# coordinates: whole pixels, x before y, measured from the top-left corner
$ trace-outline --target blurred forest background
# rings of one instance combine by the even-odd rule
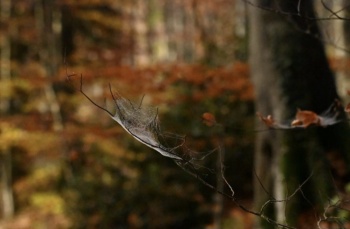
[[[111,99],[108,84],[131,101],[140,102],[143,96],[143,104],[158,107],[162,129],[187,136],[187,144],[198,151],[204,151],[216,148],[219,140],[225,144],[225,164],[230,172],[226,174],[237,198],[248,207],[253,207],[253,173],[255,132],[254,90],[249,76],[248,59],[248,7],[253,7],[243,1],[233,0],[51,0],[0,0],[0,98],[1,200],[1,215],[0,228],[233,228],[240,229],[253,227],[253,216],[216,194],[177,166],[174,162],[147,148],[128,136],[120,126],[92,104],[79,93],[79,74],[83,75],[84,91],[100,105]],[[328,35],[325,45],[330,65],[340,80],[338,91],[341,96],[346,96],[346,77],[349,65],[346,53],[331,45],[336,44],[345,47],[343,21],[338,19],[322,26]],[[201,117],[204,112],[211,112],[224,127],[209,127],[203,124]],[[67,72],[77,74],[71,83],[66,81]],[[215,167],[215,161],[207,161],[211,166]],[[319,3],[320,12],[325,8]]]

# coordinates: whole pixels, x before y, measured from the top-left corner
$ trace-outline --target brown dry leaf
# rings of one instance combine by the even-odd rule
[[[269,115],[265,117],[259,113],[258,112],[256,113],[259,118],[267,127],[271,128],[275,126],[275,120],[271,117],[273,116]]]
[[[302,126],[303,124],[304,123],[300,120],[296,119],[292,121],[291,126],[295,127],[296,126]]]
[[[348,103],[345,108],[344,111],[348,114],[350,114],[350,103]]]
[[[214,115],[208,112],[206,112],[202,114],[202,119],[204,124],[210,127],[216,124],[216,120]]]
[[[292,121],[291,125],[294,126],[301,126],[306,128],[307,127],[311,125],[321,125],[321,120],[319,116],[315,113],[311,111],[306,110],[302,110],[298,109],[295,120]]]

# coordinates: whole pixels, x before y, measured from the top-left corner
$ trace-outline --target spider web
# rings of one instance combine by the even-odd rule
[[[178,136],[174,134],[163,133],[160,128],[158,116],[158,110],[150,107],[142,106],[141,108],[142,102],[138,106],[130,101],[118,95],[117,98],[114,94],[113,97],[116,106],[116,110],[115,115],[111,117],[116,121],[133,137],[140,142],[160,153],[162,155],[166,157],[178,160],[184,160],[183,156],[178,152],[176,152],[178,148],[180,148],[184,142],[184,137]],[[172,147],[168,147],[166,143],[160,143],[166,138],[173,138],[174,142],[181,142],[176,144]]]
[[[265,202],[259,212],[251,210],[245,206],[236,198],[234,189],[226,178],[225,173],[226,167],[222,158],[225,153],[221,144],[216,148],[210,151],[205,152],[201,152],[190,149],[186,145],[185,137],[175,134],[161,131],[158,116],[158,109],[145,106],[141,106],[142,102],[138,105],[122,97],[118,93],[113,93],[110,85],[110,90],[115,106],[115,112],[113,113],[93,101],[82,89],[82,76],[81,78],[80,91],[86,98],[96,106],[106,112],[117,122],[121,125],[124,130],[139,142],[167,157],[173,159],[177,165],[200,181],[202,183],[211,189],[233,201],[238,207],[244,211],[263,219],[279,228],[295,228],[286,224],[280,223],[266,216],[264,211],[265,207],[272,203],[279,202],[287,203],[290,199],[298,193],[303,195],[302,188],[312,175],[312,174],[300,185],[295,190],[292,194],[283,199],[270,199]],[[333,125],[339,122],[338,113],[332,106],[328,109],[319,115],[325,125]],[[211,162],[218,158],[221,165],[214,167],[207,167],[203,160]],[[216,184],[221,179],[223,183],[223,187],[219,188]],[[320,218],[319,222],[323,221]]]
[[[111,93],[116,107],[115,115],[109,115],[124,128],[133,138],[164,156],[173,159],[175,163],[187,172],[199,179],[206,185],[214,189],[216,188],[206,180],[211,176],[215,177],[216,172],[215,169],[207,167],[203,161],[214,154],[212,153],[219,151],[219,149],[215,148],[209,151],[202,152],[193,150],[186,146],[186,138],[177,134],[161,131],[158,115],[158,109],[153,107],[141,106],[143,101],[138,105],[118,95]],[[214,155],[215,158],[218,155]]]
[[[191,165],[194,170],[198,170],[194,166],[193,161],[197,161],[202,160],[212,153],[216,151],[216,149],[206,152],[200,152],[189,149],[185,144],[186,139],[185,136],[181,136],[173,133],[166,132],[162,132],[160,128],[158,116],[158,109],[144,106],[142,106],[143,97],[139,105],[134,104],[129,100],[124,98],[118,93],[113,93],[111,85],[109,83],[109,87],[115,106],[115,113],[110,112],[109,110],[93,101],[83,90],[83,79],[81,74],[80,81],[80,92],[93,104],[110,115],[110,117],[120,124],[123,129],[134,138],[141,143],[167,157],[175,160],[178,165]],[[68,80],[76,74],[66,76]]]

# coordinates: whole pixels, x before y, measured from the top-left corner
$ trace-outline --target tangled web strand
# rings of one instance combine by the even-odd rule
[[[158,113],[157,109],[154,109],[146,107],[136,106],[130,101],[119,96],[117,97],[114,96],[114,100],[116,105],[116,113],[112,118],[116,121],[131,135],[137,140],[158,152],[164,156],[167,157],[178,160],[184,160],[174,150],[178,147],[170,148],[166,147],[161,143],[159,138],[162,134],[159,126]]]

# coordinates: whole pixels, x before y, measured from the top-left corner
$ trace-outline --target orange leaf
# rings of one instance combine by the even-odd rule
[[[265,125],[270,128],[274,127],[275,123],[275,122],[271,115],[269,115],[265,117],[261,115],[261,114],[257,112],[258,113],[256,113],[258,117],[259,117],[262,122],[264,122]]]
[[[344,111],[348,114],[350,114],[350,103],[348,103],[344,110],[346,110]]]
[[[206,113],[203,113],[202,118],[204,124],[208,126],[212,126],[216,124],[216,120],[214,115],[208,112],[204,112]]]
[[[303,124],[304,123],[300,120],[296,119],[292,121],[291,126],[295,127],[296,126],[302,126]]]
[[[298,109],[295,120],[292,121],[291,125],[294,126],[301,126],[306,128],[307,127],[314,124],[315,125],[321,125],[321,120],[319,116],[315,113],[311,111],[303,110]]]

